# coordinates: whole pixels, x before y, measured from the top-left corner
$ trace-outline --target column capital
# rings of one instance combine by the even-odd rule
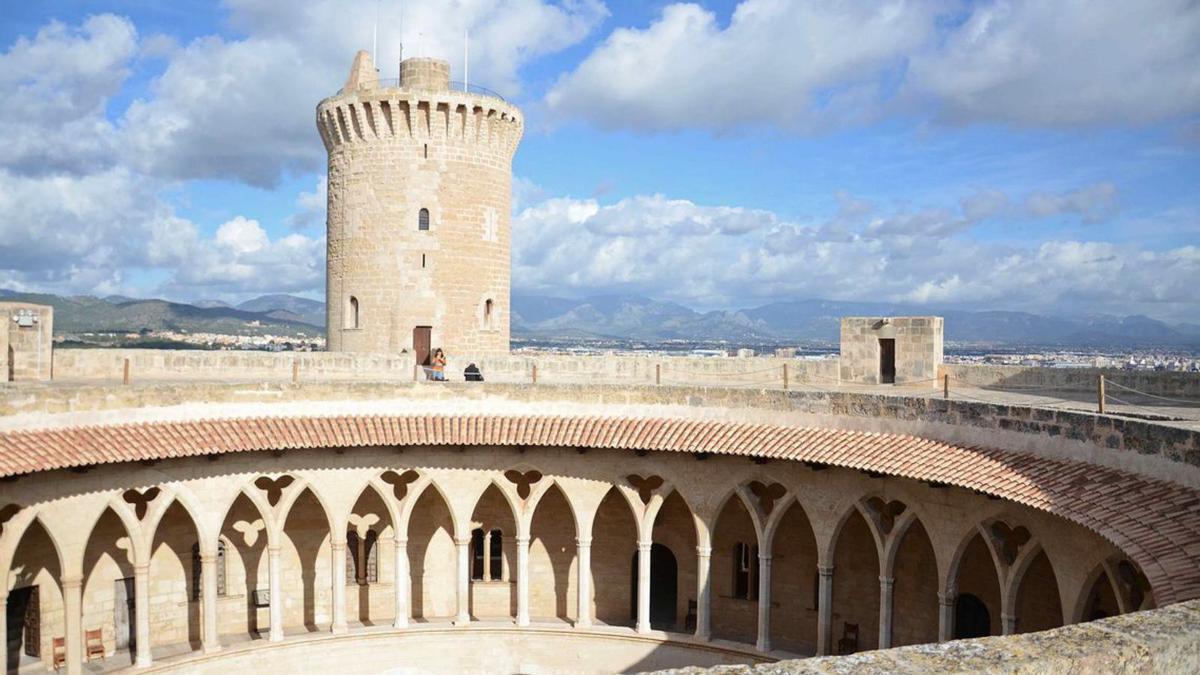
[[[64,576],[60,578],[60,584],[63,589],[72,588],[80,588],[82,585],[82,576]]]
[[[461,547],[469,546],[471,542],[471,537],[461,538],[457,538],[457,536],[454,540],[455,545]]]
[[[590,548],[592,542],[592,538],[578,538],[578,536],[575,540],[577,547],[582,548]]]
[[[696,551],[697,555],[701,557],[711,557],[712,550],[712,546],[697,546]]]
[[[269,556],[278,556],[281,551],[281,545],[277,544],[272,545],[268,545],[267,549]]]
[[[942,605],[947,606],[955,604],[957,597],[957,593],[952,591],[945,591],[943,592],[938,592],[939,603]]]
[[[760,552],[758,555],[759,560],[766,563],[770,563],[772,559],[772,555],[768,553],[764,553]]]
[[[826,565],[818,565],[818,571],[820,576],[825,577],[832,577],[834,573],[834,566],[832,565],[824,566]]]
[[[149,572],[150,565],[147,561],[146,563],[138,563],[133,565],[135,575],[140,574],[148,574]]]
[[[408,542],[407,537],[399,537],[394,539],[394,544],[399,547],[406,547]]]
[[[891,588],[894,584],[894,577],[880,576],[879,579],[881,587],[886,587]]]
[[[214,564],[220,561],[220,556],[214,553],[208,554],[201,553],[199,557],[200,562],[202,565],[209,564]]]
[[[652,549],[653,543],[652,541],[639,541],[637,545],[639,551],[649,551]]]
[[[514,538],[518,546],[528,546],[530,542],[531,538],[527,535],[520,535]]]
[[[340,549],[345,549],[347,545],[346,539],[336,538],[331,538],[331,548],[335,550]]]

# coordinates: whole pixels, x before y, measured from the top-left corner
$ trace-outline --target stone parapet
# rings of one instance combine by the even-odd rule
[[[971,364],[942,364],[939,376],[949,375],[953,386],[967,386],[1033,393],[1042,392],[1096,392],[1099,378],[1103,376],[1107,382],[1115,386],[1111,393],[1121,396],[1120,386],[1125,386],[1150,395],[1200,400],[1200,373],[1141,370],[1127,370],[1112,368],[1061,368],[1034,366],[1014,366]]]
[[[1167,674],[1200,672],[1200,601],[1193,600],[1153,610],[1143,611],[1036,633],[955,641],[867,652],[853,655],[781,661],[757,666],[737,665],[708,668],[698,667],[652,671],[656,675],[822,675],[851,672],[860,674],[973,673],[987,674],[1100,673],[1111,675],[1160,673]]]

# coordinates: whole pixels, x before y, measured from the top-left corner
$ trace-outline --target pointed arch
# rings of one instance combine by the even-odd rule
[[[237,626],[239,632],[253,638],[264,636],[267,629],[265,613],[260,613],[258,599],[269,590],[268,546],[278,545],[278,534],[270,519],[270,511],[266,504],[254,499],[254,487],[243,487],[226,506],[218,533],[219,540],[226,543],[225,553],[226,595],[242,598],[241,607],[227,609],[222,620],[226,629]],[[227,606],[231,602],[218,599],[219,606]]]
[[[689,607],[689,599],[694,599],[696,588],[697,563],[695,554],[697,543],[696,518],[684,495],[674,488],[666,497],[655,515],[652,533],[653,544],[666,547],[675,558],[674,588],[659,588],[663,584],[670,583],[671,570],[657,570],[651,565],[651,625],[654,629],[681,632],[694,629],[694,625],[686,625],[689,619],[695,620],[694,608]]]
[[[808,513],[799,499],[789,498],[785,503],[776,507],[783,512],[774,524],[771,535],[773,560],[771,584],[773,598],[781,598],[781,602],[773,605],[771,612],[771,642],[780,648],[797,653],[815,653],[817,644],[818,590],[818,550],[816,534]]]
[[[1052,564],[1044,548],[1039,545],[1037,551],[1028,556],[1021,566],[1015,569],[1015,601],[1016,633],[1034,632],[1063,626],[1063,612],[1058,581]]]
[[[383,542],[393,542],[396,536],[396,526],[388,500],[374,483],[368,481],[363,485],[350,509],[347,522],[333,536],[341,536],[346,542],[345,566],[347,591],[346,596],[346,614],[365,625],[376,625],[385,615],[394,616],[394,606],[388,602],[394,599],[394,594],[382,592],[377,588],[380,583],[394,578],[394,574],[385,573],[384,566],[389,573],[395,564],[395,546],[385,546]]]
[[[40,658],[49,671],[52,657],[52,637],[65,633],[63,596],[61,581],[63,577],[63,560],[59,545],[47,527],[35,516],[26,522],[14,542],[10,560],[6,563],[4,583],[11,607],[24,606],[25,625],[8,624],[9,635],[17,635],[18,641],[9,643],[9,658],[22,654]]]
[[[832,633],[836,638],[852,631],[848,627],[857,626],[857,651],[874,649],[878,644],[879,631],[880,573],[878,535],[857,503],[848,512],[840,524],[830,545],[834,569],[832,596],[833,612],[840,616],[840,623],[835,622]]]
[[[83,554],[82,605],[82,624],[90,626],[98,626],[103,630],[106,652],[123,651],[120,661],[131,659],[131,651],[136,641],[134,607],[134,568],[137,558],[135,538],[117,508],[110,503],[99,515],[89,533]]]
[[[892,646],[898,646],[936,642],[939,635],[939,580],[935,550],[922,520],[913,513],[894,534],[898,538],[895,546],[888,547],[892,558],[890,569],[893,580]]]
[[[755,508],[743,490],[737,489],[732,492],[718,511],[714,526],[710,577],[712,581],[712,637],[754,644],[757,637],[759,546],[762,525]]]
[[[158,644],[172,644],[187,643],[192,650],[198,650],[201,645],[200,594],[199,589],[200,575],[198,555],[200,551],[200,528],[181,500],[171,499],[169,505],[157,516],[149,549],[149,575],[156,582],[150,585],[151,593],[147,603],[156,627],[151,633],[152,647]]]
[[[530,527],[529,570],[530,584],[530,614],[534,617],[554,617],[571,621],[578,617],[577,569],[578,561],[576,554],[575,539],[578,535],[571,505],[562,486],[553,481],[546,489],[542,490],[533,509]],[[564,523],[570,523],[570,528],[564,527]]]
[[[471,612],[475,617],[501,617],[514,618],[516,614],[516,558],[519,514],[508,492],[494,479],[481,494],[471,514],[472,537],[471,556],[472,561]]]
[[[620,487],[614,485],[606,493],[595,513],[592,528],[592,562],[593,616],[600,622],[611,625],[633,626],[633,597],[629,584],[629,562],[637,552],[639,532],[638,519],[628,499]]]
[[[301,594],[301,603],[283,603],[283,624],[285,628],[289,626],[303,626],[308,632],[317,632],[332,615],[331,599],[328,591],[332,584],[332,577],[330,545],[333,531],[330,513],[310,485],[304,484],[281,504],[280,533],[280,553],[284,577],[283,590],[293,595],[298,587]],[[288,575],[287,570],[299,571],[299,583]]]
[[[1069,622],[1076,623],[1112,617],[1124,613],[1124,603],[1118,586],[1110,571],[1108,561],[1102,561],[1096,565],[1086,578]]]
[[[455,539],[459,526],[455,519],[450,500],[444,495],[443,488],[437,481],[430,479],[422,487],[410,506],[406,511],[409,565],[411,577],[411,612],[414,619],[427,621],[454,617],[457,613],[457,558]]]
[[[956,604],[953,638],[976,637],[1002,634],[1002,582],[997,560],[981,528],[975,527],[964,539],[956,551],[948,577],[947,587],[955,594]]]

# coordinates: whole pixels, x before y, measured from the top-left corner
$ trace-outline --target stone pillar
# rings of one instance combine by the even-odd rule
[[[578,606],[576,626],[583,628],[590,628],[593,623],[591,597],[591,560],[590,556],[591,540],[577,538],[577,556],[578,560],[577,573]]]
[[[395,616],[393,626],[397,628],[405,628],[409,625],[411,583],[406,539],[398,538],[394,541],[395,547],[394,582]]]
[[[520,535],[517,539],[517,612],[516,622],[518,626],[528,626],[530,622],[529,609],[529,548],[530,540],[528,536]]]
[[[135,622],[136,650],[135,661],[135,667],[142,668],[152,665],[149,608],[149,564],[134,565]]]
[[[890,648],[892,643],[893,600],[894,594],[894,578],[881,576],[879,580],[880,584],[880,603],[878,648],[883,649]]]
[[[279,545],[269,545],[268,550],[268,561],[269,583],[268,587],[270,624],[269,629],[269,641],[274,642],[283,641],[283,607],[280,550]]]
[[[82,578],[64,578],[60,581],[64,596],[66,664],[66,675],[81,675],[83,662],[82,597]]]
[[[482,580],[489,583],[491,580],[490,556],[492,535],[490,530],[485,530],[483,534],[482,553]]]
[[[651,631],[650,615],[651,551],[652,547],[652,542],[638,542],[638,567],[636,632],[646,634]]]
[[[1015,615],[1008,613],[1002,613],[1001,617],[1002,623],[1002,635],[1012,635],[1016,633],[1016,628],[1017,618]]]
[[[7,603],[8,591],[6,583],[0,581],[0,663],[7,669],[7,646],[8,642],[7,637]]]
[[[469,599],[470,565],[469,552],[470,538],[455,539],[457,551],[457,614],[455,620],[455,625],[466,625],[470,622]]]
[[[706,641],[711,639],[711,591],[712,587],[711,576],[711,547],[705,546],[697,546],[697,613],[695,633],[696,637]]]
[[[830,655],[832,651],[832,597],[834,566],[818,566],[819,575],[818,600],[818,634],[817,655]]]
[[[331,536],[331,568],[332,590],[331,598],[332,606],[332,619],[331,632],[335,634],[343,634],[348,632],[348,628],[346,612],[346,583],[347,543],[345,537]],[[360,565],[366,562],[359,560]]]
[[[938,592],[939,606],[939,642],[944,642],[953,640],[956,603],[956,594],[952,592]]]
[[[207,654],[218,652],[221,647],[218,634],[217,599],[218,595],[217,570],[218,556],[201,554],[200,562],[201,566],[201,592],[203,629],[202,634],[202,651]]]
[[[759,651],[767,652],[771,650],[770,626],[771,604],[771,570],[772,556],[760,553],[759,558],[758,618],[758,631],[756,647]]]

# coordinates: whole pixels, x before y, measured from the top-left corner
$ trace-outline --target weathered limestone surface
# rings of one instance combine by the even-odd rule
[[[1200,672],[1200,601],[1190,601],[1162,608],[1031,634],[957,641],[899,648],[840,657],[827,657],[749,666],[698,667],[656,671],[656,675],[786,675],[929,673],[1039,674],[1044,673],[1144,674],[1149,673],[1176,674]]]
[[[315,120],[328,153],[327,288],[328,350],[397,355],[413,349],[413,329],[423,326],[431,328],[431,345],[455,353],[496,353],[508,350],[509,316],[511,162],[524,129],[521,113],[502,99],[450,90],[448,63],[431,59],[409,59],[401,65],[401,87],[364,86],[370,57],[360,53],[346,90],[319,103]]]
[[[840,368],[841,382],[878,385],[881,381],[880,355],[881,351],[880,340],[886,339],[895,340],[895,384],[930,382],[936,378],[943,359],[943,338],[944,320],[940,317],[845,317],[841,319]]]
[[[28,303],[0,302],[0,356],[0,382],[50,380],[52,373],[53,307]]]

